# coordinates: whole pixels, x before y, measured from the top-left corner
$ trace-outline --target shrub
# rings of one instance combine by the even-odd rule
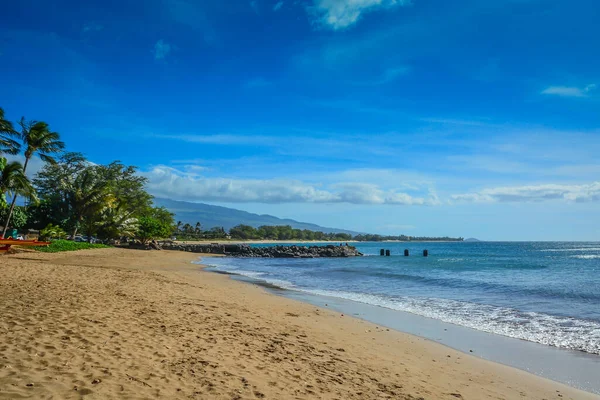
[[[35,249],[42,252],[53,253],[67,251],[72,251],[89,249],[104,248],[108,248],[108,246],[101,244],[94,244],[83,242],[77,242],[65,240],[54,240],[49,246],[45,247],[36,247]]]

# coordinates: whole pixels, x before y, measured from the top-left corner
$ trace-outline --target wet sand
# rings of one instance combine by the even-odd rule
[[[101,249],[78,252],[53,254],[27,253],[0,257],[0,399],[39,398],[74,399],[142,398],[253,399],[543,399],[600,399],[596,396],[515,369],[467,355],[430,341],[388,329],[332,311],[270,294],[262,288],[235,281],[224,275],[200,272],[198,265],[190,264],[198,255],[180,252],[151,252],[117,249]]]

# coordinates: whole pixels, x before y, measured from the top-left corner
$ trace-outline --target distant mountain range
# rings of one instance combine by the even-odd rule
[[[235,209],[199,203],[194,203],[161,198],[155,198],[154,202],[156,206],[163,206],[175,214],[175,220],[194,225],[196,222],[200,222],[203,230],[207,230],[213,227],[222,227],[226,230],[240,224],[248,225],[256,228],[263,225],[277,226],[288,225],[296,229],[307,229],[313,231],[320,231],[326,233],[346,233],[354,235],[360,234],[358,232],[334,228],[323,227],[315,224],[296,221],[291,219],[283,219],[269,215],[261,215]]]

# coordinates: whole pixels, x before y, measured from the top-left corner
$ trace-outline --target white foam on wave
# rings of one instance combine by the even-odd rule
[[[575,256],[570,256],[571,258],[584,259],[600,259],[600,255],[573,255]]]
[[[342,298],[349,300],[411,313],[482,331],[561,348],[583,351],[595,354],[600,354],[600,322],[553,316],[532,312],[523,313],[513,309],[449,300],[401,297],[403,298],[387,298],[383,296],[340,291],[316,290],[305,290],[306,292],[318,295]]]
[[[287,289],[291,290],[296,288],[294,284],[288,281],[284,280],[276,279],[268,277],[266,272],[242,270],[234,267],[212,266],[219,271],[242,276],[253,279],[261,281],[271,285],[279,287],[283,289]]]
[[[570,248],[550,249],[542,249],[538,251],[542,252],[571,252],[592,251],[600,251],[600,247],[585,247],[581,248]]]

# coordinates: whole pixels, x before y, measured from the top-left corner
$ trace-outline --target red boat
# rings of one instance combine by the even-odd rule
[[[49,242],[42,242],[35,240],[15,240],[11,238],[6,239],[0,239],[0,254],[8,252],[11,246],[15,245],[22,246],[32,247],[41,246],[46,246],[50,244]]]

